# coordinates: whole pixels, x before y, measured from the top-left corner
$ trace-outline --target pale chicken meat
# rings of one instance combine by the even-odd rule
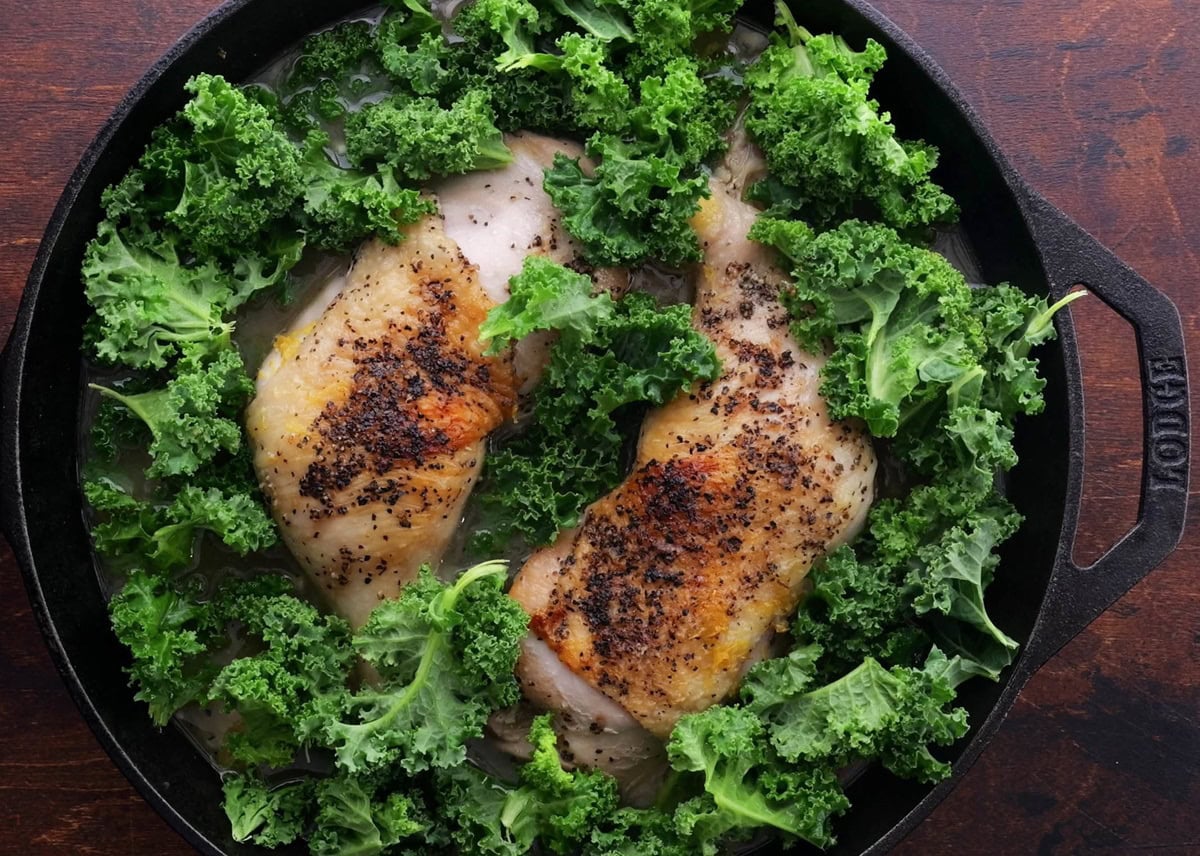
[[[559,153],[573,159],[583,156],[579,143],[523,132],[504,137],[514,159],[502,169],[483,173],[471,173],[442,181],[435,189],[447,234],[461,247],[466,257],[478,267],[482,286],[492,300],[501,304],[509,298],[509,280],[521,271],[527,256],[538,255],[591,274],[597,288],[619,295],[628,286],[628,273],[624,269],[608,268],[591,269],[581,263],[579,248],[560,223],[560,214],[543,188],[544,171]],[[553,334],[541,331],[521,340],[514,349],[514,365],[521,393],[529,392],[536,384],[547,361]],[[584,158],[584,169],[590,166]]]
[[[523,642],[517,673],[524,700],[521,705],[497,712],[489,721],[489,732],[502,750],[521,758],[528,758],[531,752],[527,737],[533,716],[537,711],[555,711],[554,726],[565,765],[601,770],[616,778],[622,798],[629,804],[643,807],[652,804],[669,769],[663,742],[645,728],[620,705],[570,669],[542,639],[530,634]],[[563,538],[541,553],[547,561],[562,561],[571,549],[573,539]]]
[[[538,638],[531,636],[523,640],[519,680],[526,702],[498,712],[489,721],[488,734],[500,750],[520,759],[529,759],[533,750],[527,739],[534,715],[546,710],[555,711],[554,726],[563,763],[569,768],[598,769],[615,777],[625,803],[643,807],[652,804],[669,770],[664,743],[640,725],[627,711],[574,673]]]
[[[540,255],[563,264],[573,263],[578,255],[577,247],[559,222],[559,213],[542,187],[544,170],[551,165],[557,152],[575,159],[583,154],[578,143],[527,133],[518,133],[505,136],[505,142],[514,157],[503,169],[465,174],[443,180],[434,188],[447,235],[459,245],[468,259],[478,266],[480,285],[494,302],[503,303],[509,296],[509,279],[520,272],[528,255]]]
[[[408,228],[405,241],[393,247],[374,240],[359,248],[343,287],[317,318],[278,338],[258,377],[257,393],[246,414],[258,476],[285,543],[333,608],[357,627],[381,599],[395,597],[423,563],[437,564],[461,520],[463,507],[483,465],[486,435],[512,416],[516,394],[510,360],[485,355],[477,330],[494,303],[481,288],[477,272],[443,230],[441,217],[430,216]]]
[[[647,415],[640,437],[633,470],[625,483],[587,508],[579,527],[527,560],[510,590],[531,616],[531,630],[568,669],[622,707],[647,731],[665,738],[680,717],[724,700],[734,692],[750,662],[764,655],[771,636],[782,629],[801,598],[805,576],[816,559],[860,530],[872,498],[876,462],[869,439],[859,426],[833,421],[818,391],[822,356],[804,351],[793,339],[777,295],[786,281],[767,250],[745,238],[757,210],[739,200],[743,168],[718,174],[712,195],[694,221],[704,246],[692,323],[713,341],[723,364],[721,376]],[[538,667],[527,654],[519,668],[523,675]]]

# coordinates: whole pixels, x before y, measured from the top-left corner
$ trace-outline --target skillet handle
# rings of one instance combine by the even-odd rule
[[[1051,578],[1045,601],[1022,661],[1023,671],[1030,675],[1161,562],[1178,544],[1184,528],[1187,508],[1190,459],[1190,410],[1185,346],[1180,315],[1173,303],[1068,217],[1031,189],[1022,188],[1022,203],[1054,295],[1060,295],[1080,283],[1131,324],[1136,336],[1141,384],[1144,437],[1138,519],[1134,527],[1090,567],[1079,567],[1070,558],[1071,543],[1061,546],[1057,566]]]

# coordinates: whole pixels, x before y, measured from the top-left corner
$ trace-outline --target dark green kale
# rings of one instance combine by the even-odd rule
[[[93,527],[92,536],[96,551],[114,558],[128,558],[159,570],[185,568],[191,561],[195,541],[203,529],[212,532],[228,546],[242,555],[265,549],[276,542],[277,534],[273,521],[266,515],[258,496],[237,483],[207,487],[189,485],[180,489],[167,504],[137,499],[106,478],[93,478],[84,483],[84,497],[101,520]]]
[[[314,830],[308,840],[310,853],[314,856],[370,856],[393,851],[394,846],[430,831],[431,825],[419,794],[373,786],[369,780],[341,774],[318,782],[316,787]],[[424,852],[418,843],[416,852]]]
[[[308,37],[304,43],[289,73],[289,85],[312,85],[323,79],[335,80],[356,69],[365,58],[373,52],[375,46],[373,28],[368,21],[347,21]]]
[[[517,533],[533,544],[547,543],[561,529],[574,525],[583,507],[616,485],[621,476],[620,453],[632,427],[622,422],[622,409],[644,403],[661,405],[699,380],[715,380],[720,369],[712,343],[691,326],[689,305],[659,307],[650,295],[634,293],[614,302],[608,294],[592,295],[591,279],[545,259],[529,257],[521,274],[511,279],[511,300],[491,312],[480,333],[495,347],[539,329],[558,331],[543,378],[534,392],[532,410],[523,433],[488,455],[481,501],[489,516],[489,531],[477,540],[495,547]]]
[[[673,266],[700,259],[700,246],[690,221],[709,192],[708,179],[700,165],[724,148],[724,133],[732,122],[734,106],[719,82],[704,79],[695,60],[680,57],[663,68],[658,76],[645,77],[635,91],[603,66],[599,43],[589,37],[563,38],[567,58],[564,68],[574,79],[573,97],[582,119],[595,121],[599,129],[588,141],[585,152],[597,163],[594,169],[586,173],[578,161],[559,155],[545,176],[544,189],[562,212],[567,230],[583,244],[588,261],[600,265],[627,265],[655,259]]]
[[[449,175],[484,169],[494,169],[509,163],[512,157],[495,122],[495,116],[488,96],[480,90],[470,90],[445,109],[435,99],[423,97],[393,97],[367,106],[347,117],[345,130],[347,153],[352,162],[362,167],[385,163],[410,180],[419,181],[438,175]]]
[[[548,714],[535,718],[529,737],[534,750],[531,759],[519,769],[519,786],[511,787],[467,765],[440,772],[438,778],[441,801],[450,824],[451,836],[460,852],[514,856],[528,852],[536,841],[556,854],[570,854],[590,839],[594,829],[606,822],[619,807],[615,780],[603,773],[583,770],[565,771],[556,746],[557,739]]]
[[[884,48],[872,39],[861,52],[853,50],[842,37],[831,35],[814,36],[797,24],[785,2],[777,2],[777,23],[786,34],[773,33],[770,46],[745,75],[751,96],[745,125],[765,154],[774,187],[761,193],[783,199],[810,223],[823,227],[863,212],[897,228],[921,227],[953,220],[957,212],[955,203],[930,177],[937,163],[937,150],[923,142],[898,140],[890,118],[868,94],[874,77],[886,59]]]
[[[85,294],[95,312],[86,336],[95,354],[105,362],[120,363],[136,368],[162,368],[186,346],[217,351],[228,345],[233,323],[224,319],[231,307],[234,291],[231,278],[216,263],[184,266],[177,247],[169,238],[147,238],[136,244],[125,239],[110,220],[99,224],[97,237],[87,245],[83,267]]]
[[[435,211],[435,204],[414,188],[401,186],[397,169],[387,164],[376,164],[373,170],[344,170],[332,162],[325,150],[329,143],[328,135],[315,130],[306,137],[304,145],[305,184],[302,200],[302,209],[297,218],[308,241],[321,249],[338,252],[347,251],[366,235],[374,235],[389,243],[399,243],[403,238],[402,228]]]
[[[176,710],[190,702],[203,699],[215,670],[205,655],[223,632],[223,626],[211,605],[200,600],[199,579],[185,584],[175,583],[162,576],[136,569],[131,571],[122,590],[109,601],[109,610],[115,635],[131,652],[133,663],[129,670],[132,684],[138,688],[135,698],[148,704],[151,717],[157,725],[165,725]]]
[[[377,683],[353,693],[346,692],[327,705],[327,720],[322,727],[322,742],[335,750],[339,768],[351,774],[374,771],[396,763],[410,773],[455,766],[464,761],[466,740],[480,736],[487,717],[495,709],[514,703],[520,695],[513,672],[528,620],[523,610],[502,592],[506,568],[504,562],[490,562],[465,571],[452,585],[441,584],[427,569],[394,600],[383,601],[353,640],[354,650],[380,675]]]
[[[255,773],[230,774],[224,781],[224,809],[231,822],[234,840],[274,848],[304,838],[312,856],[371,856],[394,851],[396,846],[421,836],[421,841],[436,841],[436,835],[421,797],[416,791],[392,789],[369,777],[353,777],[342,774],[324,779],[308,779],[271,788]],[[429,852],[417,845],[415,852]]]
[[[228,586],[216,605],[223,622],[235,622],[242,637],[261,645],[262,651],[235,659],[219,670],[207,695],[238,713],[242,726],[228,735],[226,747],[234,758],[245,765],[266,764],[282,768],[291,761],[300,745],[307,743],[320,727],[325,698],[342,690],[352,662],[349,626],[340,618],[319,612],[313,605],[294,596],[292,583],[284,577],[264,576]]]
[[[823,847],[833,841],[829,819],[849,806],[832,768],[822,765],[795,765],[786,763],[772,747],[769,731],[754,713],[745,708],[719,705],[680,720],[673,731],[667,748],[673,768],[702,774],[704,793],[677,806],[674,819],[677,830],[694,840],[704,853],[719,853],[719,841],[747,839],[766,826],[790,842],[800,838]]]
[[[747,711],[761,719],[774,749],[789,763],[805,762],[835,769],[863,759],[878,760],[895,774],[934,783],[949,774],[949,766],[929,753],[929,745],[947,746],[966,732],[966,711],[946,707],[954,698],[953,688],[938,676],[922,669],[899,667],[887,669],[869,656],[847,674],[828,684],[813,686],[820,650],[816,645],[797,648],[788,657],[765,661],[752,669],[741,689]]]
[[[253,384],[237,351],[229,347],[211,355],[202,345],[186,345],[175,373],[163,389],[131,394],[93,384],[89,385],[143,422],[152,437],[148,450],[153,460],[146,474],[152,478],[192,474],[222,452],[236,453],[242,446],[241,411],[253,392]],[[109,417],[106,424],[112,424],[114,417]]]
[[[579,132],[588,137],[587,154],[597,165],[586,171],[578,162],[561,155],[546,173],[544,188],[564,214],[565,227],[582,245],[589,262],[600,265],[636,264],[652,259],[675,265],[700,259],[699,245],[690,222],[709,188],[702,164],[724,147],[724,134],[732,123],[737,105],[731,78],[712,75],[690,47],[699,31],[729,29],[733,4],[629,4],[568,0],[551,4],[558,13],[523,0],[480,0],[455,16],[454,27],[503,74],[534,73],[567,86],[567,99]],[[626,65],[638,56],[637,70]]]
[[[311,821],[315,784],[310,781],[297,782],[270,789],[261,778],[252,773],[228,774],[223,780],[224,810],[231,824],[231,834],[236,842],[249,842],[264,847],[273,848],[292,843],[304,833]]]

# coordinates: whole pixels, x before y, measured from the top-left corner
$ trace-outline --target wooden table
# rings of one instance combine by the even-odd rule
[[[1012,161],[1030,182],[1175,300],[1193,334],[1200,316],[1200,292],[1195,288],[1200,252],[1200,14],[1193,0],[881,0],[877,3],[939,60],[982,115]],[[1027,686],[999,734],[960,786],[898,850],[904,854],[1133,852],[1200,853],[1200,591],[1200,537],[1194,529],[1174,555],[1053,659]],[[62,186],[86,145],[122,95],[166,47],[215,5],[211,0],[51,3],[29,4],[0,0],[0,125],[7,148],[0,163],[0,329],[7,332],[43,229]],[[10,550],[1,548],[0,565],[0,854],[184,854],[187,846],[136,794],[98,746],[62,687],[37,630]],[[1087,479],[1077,560],[1093,559],[1126,530],[1136,516],[1140,431],[1135,347],[1128,327],[1093,300],[1075,305],[1088,397]],[[1200,350],[1192,348],[1192,366],[1200,367]]]

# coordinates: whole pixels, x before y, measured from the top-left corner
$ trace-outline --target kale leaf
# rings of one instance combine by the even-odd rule
[[[129,557],[159,570],[182,568],[190,563],[195,540],[202,530],[211,531],[228,546],[243,555],[265,549],[277,541],[277,531],[257,496],[236,484],[204,487],[189,485],[179,490],[167,505],[136,499],[107,478],[93,478],[84,483],[84,496],[101,520],[91,531],[97,551],[112,557]]]
[[[957,210],[955,203],[929,176],[937,164],[937,150],[923,142],[899,140],[889,117],[869,95],[871,83],[887,57],[881,44],[869,39],[863,51],[855,51],[840,36],[812,34],[797,24],[785,2],[777,2],[777,23],[787,34],[772,33],[771,44],[745,75],[751,96],[745,126],[764,151],[776,194],[813,225],[826,226],[866,210],[896,228],[920,227],[954,220]]]
[[[519,694],[513,671],[527,624],[525,612],[501,591],[507,564],[491,561],[464,572],[452,585],[440,584],[427,569],[394,600],[383,601],[353,640],[354,650],[379,673],[379,684],[337,697],[329,706],[322,733],[323,742],[335,750],[339,768],[351,773],[374,770],[395,763],[411,773],[458,765],[464,760],[466,740],[480,736],[487,717],[493,710],[515,702]]]
[[[688,305],[659,307],[651,296],[634,292],[615,302],[606,294],[591,295],[590,279],[552,262],[530,257],[521,273],[512,279],[510,301],[491,311],[480,332],[493,346],[536,330],[558,331],[543,378],[534,391],[532,409],[524,432],[488,455],[480,499],[487,514],[488,530],[477,538],[478,549],[496,548],[517,533],[533,544],[547,543],[559,530],[575,524],[582,509],[620,481],[620,452],[632,428],[621,419],[622,409],[644,403],[662,405],[697,381],[713,381],[721,371],[712,343],[692,327]]]

